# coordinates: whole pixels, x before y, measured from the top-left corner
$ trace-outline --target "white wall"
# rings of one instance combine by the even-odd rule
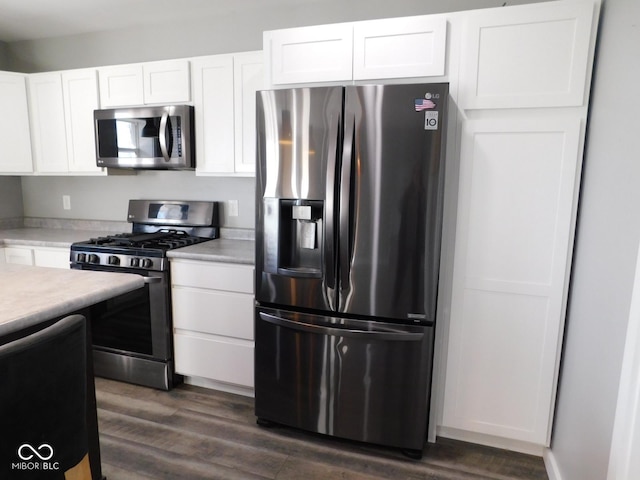
[[[266,1],[262,10],[243,11],[237,10],[225,15],[217,15],[157,26],[33,41],[14,42],[7,45],[9,68],[15,71],[32,72],[77,68],[82,67],[262,49],[262,31],[278,28],[376,18],[415,15],[498,6],[504,4],[504,0],[378,0],[319,0],[301,7],[274,8]],[[23,177],[23,184],[25,216],[105,220],[122,219],[126,212],[127,199],[155,196],[158,189],[167,196],[206,200],[231,199],[238,199],[240,203],[240,217],[223,218],[225,226],[254,228],[253,208],[243,208],[254,203],[254,179],[235,179],[232,183],[222,178],[198,178],[192,173],[163,172],[154,177],[158,184],[143,174],[136,180],[125,178],[102,179],[59,177]],[[62,209],[61,194],[72,196],[72,208],[69,212]],[[509,5],[527,3],[532,0],[506,0]]]
[[[640,108],[640,57],[637,50],[640,43],[640,2],[636,0],[604,0],[601,19],[580,202],[578,225],[558,400],[552,442],[552,455],[563,480],[601,480],[606,479],[626,331],[628,321],[637,252],[640,239],[640,123],[638,115]]]

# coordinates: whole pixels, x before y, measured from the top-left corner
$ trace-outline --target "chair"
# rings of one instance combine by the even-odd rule
[[[89,480],[91,476],[88,452],[87,401],[87,347],[86,318],[80,315],[71,315],[39,331],[0,346],[0,479],[44,479]]]

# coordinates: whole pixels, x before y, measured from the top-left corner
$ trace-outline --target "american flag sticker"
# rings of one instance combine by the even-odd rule
[[[432,101],[428,99],[421,99],[419,98],[414,100],[414,107],[416,112],[420,112],[426,110],[434,109],[437,105]]]

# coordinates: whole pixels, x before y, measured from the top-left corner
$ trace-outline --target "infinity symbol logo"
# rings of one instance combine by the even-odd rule
[[[19,457],[23,460],[30,460],[36,456],[43,461],[47,461],[53,457],[53,448],[48,444],[42,444],[36,449],[29,444],[24,444],[19,447],[17,452]],[[25,454],[24,452],[28,452]]]

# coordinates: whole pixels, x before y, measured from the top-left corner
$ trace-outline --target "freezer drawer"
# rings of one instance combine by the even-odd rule
[[[255,326],[256,343],[255,352],[255,411],[258,418],[332,436],[412,450],[422,451],[425,442],[428,414],[433,342],[433,327],[405,325],[321,316],[260,307],[256,307]]]

